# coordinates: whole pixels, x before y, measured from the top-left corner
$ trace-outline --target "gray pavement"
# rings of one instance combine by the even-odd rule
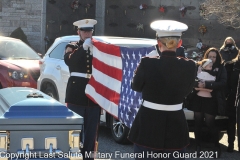
[[[106,155],[106,153],[112,153],[113,155],[117,153],[133,153],[133,145],[131,144],[124,145],[118,144],[115,142],[111,136],[111,132],[110,129],[102,126],[100,127],[99,138],[99,152]],[[227,146],[228,145],[227,140],[227,134],[225,133],[223,137],[220,141],[221,144],[222,154],[219,160],[240,160],[240,152],[236,151],[238,150],[237,137],[236,138],[234,148],[235,152],[231,153],[226,152]],[[189,133],[190,137],[190,144],[187,148],[187,153],[194,153],[195,143],[193,131]],[[213,144],[207,143],[203,143],[202,147],[205,152],[206,152],[206,157],[208,153],[209,154],[213,146]],[[102,159],[111,160],[133,160],[133,158],[121,158],[118,156],[119,157],[115,157],[109,158],[111,157],[104,158],[100,158]],[[199,159],[206,160],[213,159],[211,158],[186,158],[186,160],[194,160]],[[96,159],[96,160],[100,160],[101,159]]]

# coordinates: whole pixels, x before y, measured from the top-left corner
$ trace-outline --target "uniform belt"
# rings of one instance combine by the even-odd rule
[[[169,105],[160,104],[154,103],[144,100],[143,104],[142,104],[144,107],[156,110],[170,111],[174,111],[181,110],[182,108],[182,102],[181,104]]]
[[[85,73],[73,72],[72,71],[70,75],[73,76],[81,77],[86,78],[91,78],[91,74]]]

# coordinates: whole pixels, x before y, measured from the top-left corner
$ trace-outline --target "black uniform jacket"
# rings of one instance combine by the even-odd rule
[[[191,60],[187,60],[183,58],[177,58],[175,52],[166,51],[161,54],[160,59],[150,58],[143,58],[137,70],[132,82],[131,86],[134,91],[142,92],[142,98],[153,103],[169,105],[180,104],[183,102],[184,97],[188,95],[192,91],[195,80],[196,72],[197,68],[195,62]],[[181,149],[189,144],[189,134],[187,122],[184,114],[183,110],[174,111],[170,111],[156,110],[148,108],[141,106],[134,121],[129,134],[129,140],[136,144],[140,145],[154,149]]]
[[[68,82],[66,90],[66,95],[65,102],[77,105],[90,106],[95,106],[97,105],[86,96],[85,91],[86,86],[89,80],[88,78],[79,77],[75,76],[70,76]],[[72,72],[87,73],[91,74],[92,72],[92,55],[90,55],[90,51],[85,51],[83,48],[83,43],[84,42],[80,41],[76,44],[78,45],[78,49],[73,53],[66,53],[64,56],[64,60],[66,64],[69,68],[70,73]]]

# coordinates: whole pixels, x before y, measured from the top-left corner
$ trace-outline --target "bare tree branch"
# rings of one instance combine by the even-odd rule
[[[216,16],[219,23],[224,25],[232,27],[236,29],[240,28],[240,7],[239,2],[240,4],[240,0],[206,0],[206,1],[200,4],[200,17],[201,15],[204,19],[209,20],[212,16]]]

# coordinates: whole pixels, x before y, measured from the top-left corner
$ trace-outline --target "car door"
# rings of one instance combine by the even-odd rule
[[[64,60],[65,48],[68,42],[61,42],[55,47],[49,55],[50,59],[55,59],[54,60],[54,61],[52,60],[52,76],[51,76],[55,83],[59,97],[59,101],[62,103],[64,103],[66,87],[68,78],[69,76],[69,71],[68,67],[65,63]]]
[[[59,100],[61,103],[65,103],[65,95],[67,83],[70,75],[68,66],[66,65],[64,61],[65,47],[67,44],[68,43],[70,42],[64,42],[60,45],[63,45],[60,47],[64,46],[64,48],[60,48],[63,49],[61,53],[64,53],[61,55],[61,59],[62,60],[58,61],[58,66],[60,66],[60,71],[59,69],[61,77],[61,82],[58,84],[60,85],[59,92]]]

